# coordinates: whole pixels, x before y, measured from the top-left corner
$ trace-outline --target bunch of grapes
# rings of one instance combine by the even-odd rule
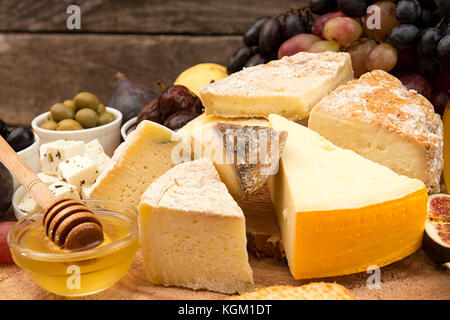
[[[239,71],[243,68],[264,63],[300,52],[347,51],[351,56],[355,78],[366,72],[379,69],[389,72],[400,78],[404,85],[421,93],[433,103],[437,112],[441,114],[447,103],[450,86],[449,66],[450,62],[450,0],[402,0],[398,1],[342,0],[310,0],[308,8],[292,9],[275,17],[264,17],[257,19],[243,37],[244,46],[238,49],[230,59],[227,68],[229,74]]]

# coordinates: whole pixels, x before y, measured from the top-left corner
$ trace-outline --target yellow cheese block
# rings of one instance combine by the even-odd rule
[[[280,169],[269,183],[272,198],[278,218],[290,270],[295,279],[317,278],[343,275],[366,271],[368,267],[373,265],[381,267],[406,257],[420,248],[427,211],[427,201],[428,197],[425,185],[419,180],[399,175],[388,168],[361,157],[353,151],[341,149],[311,130],[277,115],[269,115],[269,123],[273,128],[286,130],[288,134],[287,142],[281,158]]]
[[[206,289],[226,293],[244,292],[253,289],[253,274],[248,262],[244,214],[228,192],[226,187],[221,181],[210,159],[204,158],[175,166],[151,184],[142,197],[139,207],[140,242],[148,277],[155,284],[182,286],[194,289]]]
[[[149,185],[156,179],[172,167],[174,163],[178,163],[177,155],[172,150],[183,140],[176,133],[165,127],[154,122],[144,120],[138,126],[116,150],[112,159],[112,163],[98,178],[92,188],[91,195],[91,199],[119,201],[136,207],[142,195]]]

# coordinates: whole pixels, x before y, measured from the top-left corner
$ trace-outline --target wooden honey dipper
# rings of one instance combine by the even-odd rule
[[[57,200],[55,196],[51,191],[24,162],[0,135],[0,160],[7,168],[44,210],[43,221],[44,231],[47,237],[55,244],[61,248],[69,250],[81,250],[97,246],[102,243],[104,239],[102,226],[99,220],[91,210],[81,202],[70,199],[61,199]]]

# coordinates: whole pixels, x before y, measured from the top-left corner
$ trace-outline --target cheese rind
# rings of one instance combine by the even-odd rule
[[[182,286],[194,289],[206,289],[226,293],[244,292],[250,290],[253,284],[253,274],[248,262],[248,256],[246,246],[245,219],[242,211],[228,192],[226,186],[221,182],[212,162],[208,159],[201,159],[176,166],[154,181],[143,195],[139,207],[139,225],[141,246],[148,277],[155,284]]]
[[[403,258],[420,248],[427,208],[427,189],[421,181],[398,175],[390,169],[363,158],[354,152],[339,148],[309,129],[276,115],[270,115],[269,122],[272,127],[288,131],[288,139],[281,159],[280,170],[270,181],[269,185],[275,209],[277,214],[287,258],[292,275],[297,279],[328,277],[365,271],[371,264],[381,267]]]
[[[176,162],[180,160],[172,151],[182,140],[176,133],[165,127],[157,123],[145,120],[141,122],[138,126],[116,150],[113,156],[110,166],[104,171],[100,175],[92,188],[91,195],[91,199],[96,199],[117,201],[129,204],[133,206],[137,206],[143,193],[153,181],[172,167]]]
[[[292,56],[272,61],[266,64],[246,68],[227,77],[204,87],[201,92],[201,98],[205,108],[205,113],[226,117],[262,117],[267,118],[269,114],[274,113],[282,115],[290,119],[299,120],[307,118],[312,107],[324,96],[341,84],[353,79],[353,72],[349,54],[332,52],[314,53],[301,52]]]
[[[341,86],[322,99],[311,111],[308,127],[317,132],[340,147],[352,150],[366,158],[391,168],[396,173],[419,179],[424,182],[430,193],[440,192],[440,181],[443,165],[443,125],[439,115],[434,112],[434,108],[429,101],[415,91],[406,89],[398,79],[382,70],[376,70],[362,75],[359,79]]]

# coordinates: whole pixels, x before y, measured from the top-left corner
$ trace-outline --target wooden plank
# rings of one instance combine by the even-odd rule
[[[67,32],[66,19],[70,16],[66,12],[68,5],[77,4],[81,9],[81,32],[150,33],[164,34],[168,33],[209,34],[242,34],[256,18],[267,15],[274,16],[284,12],[293,7],[300,7],[307,4],[307,0],[282,0],[278,1],[266,0],[249,0],[245,1],[237,0],[218,1],[214,0],[155,0],[151,1],[139,0],[126,1],[118,0],[49,0],[45,1],[27,0],[1,0],[0,5],[0,31]]]
[[[369,289],[366,284],[370,274],[362,273],[346,276],[323,279],[297,281],[292,278],[285,262],[267,258],[258,258],[250,255],[250,264],[254,273],[255,287],[258,288],[272,285],[302,285],[314,281],[320,281],[335,282],[345,286],[359,299],[369,300],[384,299],[420,300],[425,299],[450,300],[450,271],[433,265],[421,250],[411,256],[381,269],[381,289]],[[139,251],[129,272],[113,287],[100,293],[85,297],[71,299],[114,300],[126,299],[131,300],[143,300],[162,299],[166,300],[179,299],[187,300],[194,299],[227,299],[229,296],[204,290],[195,291],[183,288],[156,286],[152,285],[146,276],[141,254]],[[10,300],[17,299],[28,299],[52,300],[65,298],[50,293],[37,286],[27,274],[15,265],[0,265],[0,299]]]
[[[127,75],[131,80],[147,86],[154,90],[161,90],[156,82],[160,79],[165,85],[170,85],[181,71],[192,65],[202,62],[212,62],[225,64],[229,57],[241,44],[241,37],[237,36],[204,37],[194,36],[159,36],[137,35],[79,34],[14,34],[0,34],[0,115],[7,123],[27,125],[37,115],[48,110],[52,104],[72,97],[79,91],[90,91],[97,95],[102,102],[106,102],[115,90],[115,74],[120,71]]]

